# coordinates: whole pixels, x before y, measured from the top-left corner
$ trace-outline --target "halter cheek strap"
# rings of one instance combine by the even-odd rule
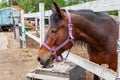
[[[41,44],[49,50],[49,51],[53,52],[54,57],[57,62],[62,61],[60,60],[59,60],[57,55],[56,52],[64,46],[69,42],[70,42],[74,45],[75,44],[74,39],[72,32],[72,26],[70,13],[68,11],[67,9],[66,12],[68,16],[68,26],[69,34],[68,32],[69,35],[67,40],[66,40],[61,44],[55,48],[53,49],[50,47],[45,43]],[[60,54],[60,56],[63,61],[63,58]]]
[[[68,25],[69,33],[69,37],[72,39],[74,39],[72,32],[72,26],[70,13],[69,13],[67,9],[66,12],[68,16]]]

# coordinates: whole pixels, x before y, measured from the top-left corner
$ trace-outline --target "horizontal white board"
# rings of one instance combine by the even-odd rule
[[[35,36],[29,32],[25,32],[25,34],[29,36],[29,37],[33,39],[37,42],[40,43],[40,38],[39,38]]]
[[[70,53],[67,58],[67,60],[68,60],[78,65],[91,72],[105,79],[106,80],[115,80],[117,76],[117,73],[111,70],[112,69],[105,68],[97,64],[95,64],[95,63],[88,60],[80,57],[74,54]],[[63,53],[62,54],[65,59],[68,52],[67,51]]]
[[[90,9],[96,12],[107,11],[120,10],[120,0],[97,0],[95,1],[88,2],[81,4],[73,5],[71,6],[63,7],[63,9],[69,9],[73,10],[86,9]],[[45,11],[45,16],[50,16],[52,12],[49,10],[47,11]]]

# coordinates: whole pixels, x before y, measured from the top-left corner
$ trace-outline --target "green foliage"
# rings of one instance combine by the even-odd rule
[[[34,12],[39,10],[39,5],[40,1],[38,0],[20,0],[16,2],[20,5],[21,8],[25,10],[25,12]]]
[[[47,0],[43,2],[45,3],[45,10],[49,10],[51,8],[49,7],[51,3],[52,4],[53,1],[56,2],[59,5],[59,7],[67,6],[65,5],[65,1],[64,0],[48,0],[48,1]],[[46,1],[47,1],[47,2]]]
[[[117,16],[118,15],[118,11],[108,11],[107,13],[111,15],[116,15]]]
[[[81,3],[89,1],[92,1],[90,0],[8,0],[8,5],[7,2],[4,1],[6,0],[2,0],[1,4],[2,3],[0,6],[0,8],[7,7],[11,5],[13,1],[16,1],[22,9],[23,9],[27,12],[34,12],[39,11],[39,3],[42,3],[40,2],[45,3],[45,10],[51,9],[49,7],[49,6],[53,1],[57,3],[60,7],[62,7],[75,4]],[[3,4],[3,2],[4,2],[4,3]],[[66,4],[66,2],[67,2],[67,3]]]
[[[65,1],[63,0],[9,0],[8,5],[6,1],[5,3],[5,0],[2,0],[0,7],[1,8],[7,7],[11,5],[13,1],[16,1],[22,9],[23,9],[27,12],[34,12],[39,11],[39,3],[45,3],[45,10],[51,9],[49,7],[49,6],[53,1],[57,3],[60,7],[65,6]],[[4,3],[3,4],[3,2],[4,2]]]
[[[0,4],[0,9],[4,8],[5,7],[9,7],[9,5],[3,0],[2,0]]]

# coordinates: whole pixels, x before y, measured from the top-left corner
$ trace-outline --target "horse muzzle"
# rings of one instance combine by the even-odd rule
[[[45,61],[43,61],[39,56],[37,59],[40,63],[40,64],[44,66],[48,66],[50,64],[51,60],[50,58]]]

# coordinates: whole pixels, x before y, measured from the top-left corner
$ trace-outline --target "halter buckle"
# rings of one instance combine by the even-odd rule
[[[69,30],[72,30],[72,24],[70,22],[68,25]]]
[[[72,26],[71,22],[70,24],[69,22],[68,26]]]

